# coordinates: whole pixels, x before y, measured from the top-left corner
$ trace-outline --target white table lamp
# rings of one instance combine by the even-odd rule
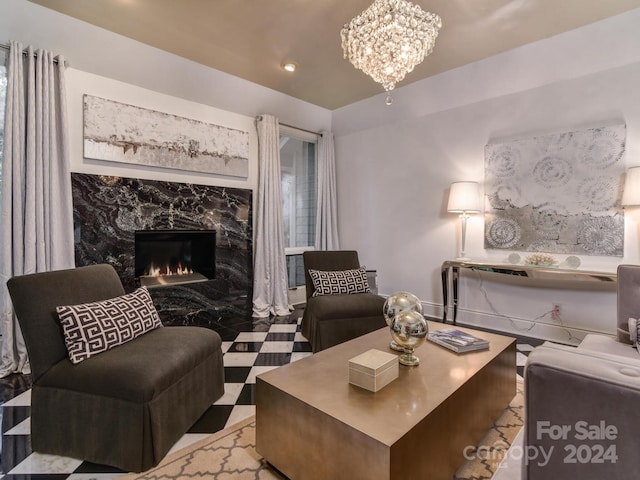
[[[447,211],[451,213],[460,213],[462,232],[461,238],[462,242],[460,255],[456,260],[470,260],[465,255],[466,225],[469,214],[481,212],[481,205],[479,187],[478,182],[455,182],[451,184]]]

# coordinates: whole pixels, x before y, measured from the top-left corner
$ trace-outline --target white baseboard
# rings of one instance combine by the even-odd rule
[[[546,321],[533,321],[529,319],[508,317],[466,309],[458,309],[457,324],[464,326],[485,328],[515,335],[519,335],[561,343],[578,345],[587,333],[596,333],[608,335],[613,335],[614,332],[588,330],[573,326],[567,326],[550,323]],[[443,305],[439,304],[423,302],[423,311],[425,316],[441,321],[443,314]],[[449,307],[447,314],[447,320],[450,324],[453,319],[453,308]]]

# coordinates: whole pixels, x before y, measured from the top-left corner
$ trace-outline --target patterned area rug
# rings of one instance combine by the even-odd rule
[[[517,392],[515,397],[473,451],[464,452],[466,462],[454,475],[453,480],[486,480],[491,479],[498,468],[513,441],[524,424],[524,397],[523,382],[519,379],[516,384]]]
[[[255,450],[255,417],[251,417],[241,422],[223,430],[168,456],[156,467],[140,474],[131,474],[120,477],[120,480],[174,480],[188,478],[203,478],[217,480],[257,480],[268,479],[287,480],[284,476],[267,464]],[[453,480],[482,480],[491,479],[516,435],[522,426],[524,417],[523,402],[523,382],[518,381],[516,395],[509,406],[491,428],[476,448],[463,452],[467,461],[454,476]]]
[[[245,420],[209,436],[187,447],[168,456],[156,467],[140,474],[130,474],[121,477],[117,480],[169,480],[189,478],[220,480],[238,480],[287,479],[275,470],[256,453],[255,446],[255,416],[251,416]]]

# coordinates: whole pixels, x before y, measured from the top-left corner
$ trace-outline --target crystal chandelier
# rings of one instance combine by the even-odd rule
[[[386,102],[389,106],[392,101],[389,92],[431,52],[442,24],[439,16],[425,11],[406,0],[376,0],[369,7],[344,26],[341,31],[343,54],[354,66],[370,76],[388,92]]]

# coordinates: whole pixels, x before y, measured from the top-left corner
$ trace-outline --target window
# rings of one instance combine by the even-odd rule
[[[285,250],[290,288],[305,284],[302,252],[315,248],[316,207],[317,201],[317,171],[316,166],[317,136],[286,127],[280,126],[280,150],[282,195]]]

